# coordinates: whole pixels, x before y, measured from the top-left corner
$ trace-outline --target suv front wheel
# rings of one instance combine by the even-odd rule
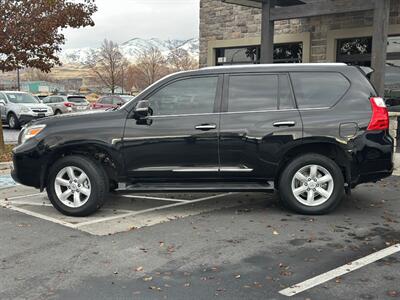
[[[18,118],[14,113],[10,113],[7,118],[8,124],[11,129],[16,129],[20,128],[20,124]]]
[[[66,215],[78,217],[82,217],[87,216],[93,213],[103,205],[108,189],[108,181],[107,176],[102,166],[91,159],[83,156],[72,156],[67,156],[60,159],[50,168],[47,187],[48,196],[51,202],[57,210]]]
[[[307,154],[298,157],[289,163],[282,173],[279,184],[281,198],[284,204],[289,208],[299,213],[304,214],[315,215],[328,213],[338,206],[344,195],[344,180],[342,172],[336,163],[332,160],[324,156],[317,154]]]

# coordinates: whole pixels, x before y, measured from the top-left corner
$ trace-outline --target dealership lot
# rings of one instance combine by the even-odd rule
[[[0,282],[0,299],[7,299],[209,299],[215,297],[230,299],[286,299],[285,290],[292,285],[296,291],[307,288],[289,298],[308,299],[387,299],[399,297],[400,274],[399,270],[400,256],[397,246],[400,241],[400,200],[400,177],[392,177],[380,183],[359,186],[332,215],[314,217],[295,215],[281,208],[277,196],[259,193],[211,194],[140,194],[133,197],[111,196],[103,210],[90,218],[78,219],[63,217],[51,207],[45,195],[26,187],[16,186],[0,190],[1,196],[0,223],[0,266],[2,278]],[[351,272],[337,273],[337,269],[359,259],[367,260],[360,268]],[[307,286],[308,279],[316,280],[316,286]],[[327,274],[335,277],[327,281],[321,280],[320,275],[326,279]],[[370,254],[381,259],[375,261],[368,258]],[[351,263],[349,269],[354,268],[358,263]]]

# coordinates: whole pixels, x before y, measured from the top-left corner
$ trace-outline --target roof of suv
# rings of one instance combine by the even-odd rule
[[[187,71],[188,75],[193,74],[193,75],[198,74],[229,73],[242,72],[268,72],[297,71],[335,71],[342,70],[345,68],[351,68],[353,67],[343,63],[300,63],[296,64],[257,64],[245,65],[223,66],[206,67],[198,70],[192,71]]]

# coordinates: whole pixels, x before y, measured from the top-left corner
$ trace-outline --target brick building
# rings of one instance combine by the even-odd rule
[[[371,64],[373,22],[373,11],[355,12],[279,21],[275,21],[274,52],[274,62],[343,62],[367,66]],[[227,65],[249,63],[258,63],[260,59],[261,29],[261,9],[225,3],[221,0],[201,0],[200,5],[200,66]],[[387,93],[396,94],[400,92],[400,0],[391,0],[387,64],[386,68],[385,85]],[[307,0],[310,2],[318,0]]]

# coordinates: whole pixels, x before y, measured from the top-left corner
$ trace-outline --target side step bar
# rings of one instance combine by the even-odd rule
[[[122,193],[130,192],[134,193],[141,192],[149,193],[168,192],[240,192],[244,191],[259,192],[274,192],[274,186],[273,182],[261,183],[247,183],[235,182],[231,183],[219,182],[214,183],[140,183],[132,184],[128,185],[123,183],[120,183],[116,192],[124,192]]]

